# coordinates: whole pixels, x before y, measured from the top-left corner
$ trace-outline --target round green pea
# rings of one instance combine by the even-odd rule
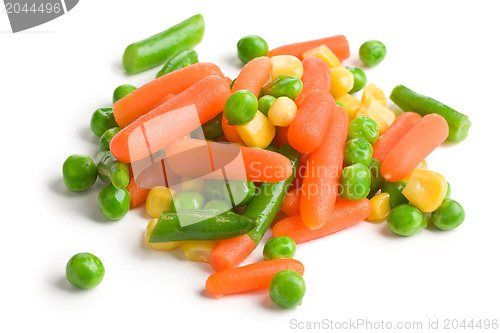
[[[245,64],[251,60],[258,57],[265,56],[268,52],[268,45],[266,41],[262,37],[255,35],[250,35],[242,38],[238,41],[237,46],[237,50],[239,59]]]
[[[228,121],[229,125],[242,125],[246,124],[252,120],[255,116],[258,110],[258,101],[256,97],[250,91],[246,90],[240,90],[232,94],[226,101],[224,109],[224,115]]]
[[[301,92],[303,87],[303,83],[298,77],[287,75],[278,75],[272,82],[269,89],[269,94],[276,98],[284,96],[288,97],[293,100],[298,97]]]
[[[359,200],[365,198],[369,194],[370,190],[371,178],[371,174],[369,169],[365,164],[357,163],[346,167],[342,170],[340,179],[339,180],[339,194],[344,198],[350,200]]]
[[[63,176],[63,180],[67,188],[71,190],[76,192],[85,190],[91,187],[95,183],[97,176],[97,170],[95,162],[88,155],[75,154],[68,157],[65,161],[62,168]]]
[[[223,114],[221,111],[218,115],[206,123],[202,125],[202,129],[205,137],[206,139],[215,140],[224,135],[224,133],[222,127],[222,118]]]
[[[302,276],[294,270],[283,270],[274,275],[269,285],[269,294],[270,298],[274,303],[283,308],[288,309],[292,308],[300,304],[305,294],[306,288],[305,282]]]
[[[381,164],[377,159],[373,158],[372,159],[369,168],[371,174],[371,178],[370,191],[367,197],[372,198],[381,188],[385,182],[385,180],[382,175],[381,172]]]
[[[390,229],[395,233],[402,236],[411,236],[419,232],[422,228],[426,227],[426,220],[423,215],[421,211],[417,208],[411,205],[407,204],[402,204],[392,209],[387,218],[387,222]]]
[[[465,212],[463,208],[459,203],[454,200],[450,199],[445,199],[440,206],[436,211],[432,212],[431,219],[435,226],[440,229],[445,230],[450,230],[455,228],[461,225],[465,219]]]
[[[350,140],[345,144],[344,151],[344,162],[347,166],[352,165],[358,163],[364,164],[364,165],[368,166],[371,162],[373,151],[372,145],[366,140],[362,138],[356,138]]]
[[[119,127],[114,117],[112,108],[98,108],[92,115],[90,125],[91,131],[96,135],[100,137],[104,134],[105,131],[109,129],[115,127]]]
[[[231,210],[232,208],[226,201],[219,199],[213,199],[206,203],[204,207],[202,208],[209,210],[215,210],[221,212],[225,212]]]
[[[359,55],[360,59],[365,65],[370,66],[374,66],[378,64],[385,58],[386,54],[386,46],[382,42],[375,40],[370,40],[362,44],[359,50]]]
[[[256,189],[255,184],[251,181],[232,180],[228,180],[227,187],[227,191],[224,191],[224,198],[229,202],[234,203],[234,207],[243,206],[249,203],[255,193]]]
[[[98,201],[99,207],[103,215],[110,220],[118,220],[124,217],[127,213],[130,207],[131,198],[129,192],[125,189],[117,189],[111,184],[101,190],[98,195]]]
[[[136,87],[130,84],[122,84],[115,89],[113,93],[113,104],[117,102],[119,100],[128,95],[137,89]]]
[[[295,254],[296,250],[296,244],[294,240],[289,237],[285,236],[282,236],[273,238],[266,242],[263,251],[263,256],[265,260],[269,260],[285,258],[293,258]]]
[[[94,255],[89,253],[78,253],[70,258],[66,266],[66,277],[71,284],[79,288],[85,289],[89,289],[99,285],[103,278],[105,273],[104,267],[100,259]]]
[[[110,142],[115,135],[122,129],[118,127],[114,127],[109,129],[104,132],[100,139],[100,150],[103,151],[108,151],[110,150],[109,146]]]
[[[201,193],[197,191],[191,190],[188,190],[179,192],[174,196],[173,201],[174,206],[176,210],[190,210],[201,209],[204,205],[205,201]]]
[[[352,74],[353,72],[354,79],[354,83],[353,88],[348,92],[350,93],[354,93],[359,91],[364,88],[367,82],[367,78],[366,75],[362,69],[355,67],[346,66],[345,68],[351,72]]]
[[[375,143],[379,136],[379,130],[378,125],[372,118],[364,116],[356,118],[349,122],[348,133],[347,139],[349,140],[357,138],[361,138],[366,140],[371,144]]]
[[[268,114],[268,112],[271,106],[274,102],[277,99],[273,96],[269,95],[265,95],[258,99],[258,108],[266,117]]]
[[[381,188],[381,192],[388,193],[390,197],[389,200],[391,209],[402,204],[406,204],[409,202],[402,192],[407,185],[408,181],[403,180],[395,182],[385,182]]]

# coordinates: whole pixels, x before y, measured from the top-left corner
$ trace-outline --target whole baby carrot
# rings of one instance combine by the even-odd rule
[[[243,67],[235,81],[231,89],[231,93],[241,90],[247,90],[253,93],[258,98],[260,91],[262,87],[270,78],[271,64],[271,60],[267,57],[261,57],[255,58],[250,61]]]
[[[288,216],[292,216],[300,214],[300,197],[301,193],[299,188],[298,188],[290,190],[287,194],[286,194],[281,207],[282,211]]]
[[[299,108],[308,93],[315,90],[323,90],[329,92],[330,88],[331,81],[331,77],[330,70],[326,62],[319,58],[314,56],[310,56],[305,58],[302,62],[303,68],[303,75],[301,79],[303,84],[303,88],[299,96],[295,100],[295,102]]]
[[[418,122],[395,144],[381,164],[381,173],[386,181],[395,182],[403,179],[412,171],[436,148],[445,141],[448,135],[448,125],[445,119],[441,116],[437,114],[430,114],[425,116]]]
[[[348,42],[344,35],[336,35],[338,36],[333,36],[319,39],[302,42],[297,43],[289,44],[273,49],[268,52],[267,56],[270,57],[278,55],[294,55],[300,59],[305,52],[322,45],[326,45],[337,57],[341,61],[348,58],[350,54]]]

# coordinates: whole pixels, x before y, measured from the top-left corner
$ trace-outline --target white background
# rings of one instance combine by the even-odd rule
[[[366,319],[372,321],[423,321],[425,329],[429,319],[460,319],[500,319],[500,296],[498,192],[499,74],[498,12],[494,2],[426,1],[244,1],[84,1],[63,17],[25,32],[11,34],[6,14],[0,12],[0,26],[1,198],[0,332],[130,332],[142,330],[151,332],[206,331],[260,332],[290,330],[290,320],[306,321]],[[89,130],[90,115],[96,108],[110,106],[113,89],[124,82],[140,86],[153,78],[157,69],[129,77],[121,69],[121,54],[128,44],[163,30],[195,13],[203,13],[206,23],[205,39],[196,49],[201,61],[216,62],[229,77],[234,77],[242,66],[236,57],[236,41],[247,33],[265,37],[271,48],[287,43],[345,33],[350,42],[352,56],[346,64],[360,65],[356,52],[363,41],[376,38],[387,44],[387,57],[379,66],[366,70],[368,79],[389,93],[394,86],[401,83],[441,101],[469,115],[473,124],[465,143],[444,145],[427,158],[430,168],[443,174],[452,185],[452,197],[463,205],[468,216],[461,227],[453,231],[424,230],[409,239],[393,236],[384,224],[363,223],[335,235],[298,246],[296,258],[305,263],[307,290],[302,306],[292,310],[279,310],[269,301],[266,291],[215,300],[204,295],[204,283],[211,271],[208,264],[188,262],[180,251],[161,253],[147,249],[142,240],[148,218],[141,209],[129,213],[122,221],[108,222],[100,215],[96,198],[101,182],[85,193],[71,193],[63,186],[61,168],[66,157],[75,153],[98,154],[98,139]],[[73,254],[85,251],[98,255],[106,266],[106,275],[100,286],[90,291],[75,290],[65,279],[65,264]],[[261,246],[247,262],[261,260]]]

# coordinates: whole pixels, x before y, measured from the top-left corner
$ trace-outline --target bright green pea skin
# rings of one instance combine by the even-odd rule
[[[229,125],[242,125],[246,124],[252,120],[255,116],[258,110],[258,101],[256,97],[250,91],[246,90],[240,90],[232,94],[226,101],[224,109],[224,115],[228,121]]]
[[[114,117],[112,108],[98,108],[92,115],[90,125],[91,131],[96,135],[100,137],[104,134],[105,131],[109,129],[115,127],[119,127]]]
[[[206,123],[202,125],[202,129],[206,139],[215,140],[224,135],[224,133],[222,127],[222,118],[223,114],[221,111],[218,115]]]
[[[448,181],[447,183],[447,191],[445,195],[445,198],[443,199],[450,199],[451,195],[451,187]]]
[[[203,195],[197,191],[191,190],[188,190],[179,192],[174,196],[173,200],[174,206],[176,210],[191,210],[200,209],[204,206],[205,202]]]
[[[260,97],[258,101],[258,108],[266,117],[268,114],[268,112],[270,108],[276,99],[274,96],[269,95],[265,95],[261,97]]]
[[[203,209],[210,210],[215,210],[219,212],[224,212],[229,211],[233,208],[225,201],[220,199],[214,199],[206,203]]]
[[[457,201],[450,199],[445,199],[440,206],[436,211],[432,212],[431,216],[431,220],[436,227],[442,230],[450,230],[456,228],[462,224],[465,219],[465,212],[463,208]]]
[[[290,259],[294,257],[296,250],[296,244],[294,240],[289,237],[285,236],[281,236],[279,237],[275,237],[266,242],[263,251],[263,256],[265,260],[271,260],[284,258],[288,258]]]
[[[228,180],[227,185],[227,191],[224,191],[224,197],[227,201],[232,202],[234,207],[244,206],[244,205],[248,204],[254,195],[256,190],[255,184],[251,181]]]
[[[379,135],[379,131],[378,124],[372,119],[369,117],[364,116],[353,119],[349,123],[347,139],[349,140],[357,138],[361,138],[366,140],[371,144],[375,143],[378,139]]]
[[[110,142],[115,135],[120,131],[121,131],[121,128],[117,127],[116,127],[106,130],[103,134],[100,139],[100,150],[103,151],[108,151],[110,150],[109,145]]]
[[[115,103],[137,89],[136,87],[130,84],[122,84],[115,89],[113,93],[113,104]]]
[[[73,191],[77,192],[85,190],[91,187],[95,183],[97,176],[97,168],[95,162],[89,156],[80,154],[75,154],[68,157],[65,161],[62,168],[63,176],[63,180],[67,188]]]
[[[271,280],[269,287],[269,296],[272,301],[279,306],[285,309],[293,308],[300,304],[305,294],[306,288],[305,282],[302,276],[294,270],[284,270],[275,274]]]
[[[367,78],[366,75],[362,69],[356,67],[346,66],[345,68],[348,70],[352,73],[353,73],[354,79],[354,83],[353,88],[348,92],[352,94],[359,91],[364,88],[367,82]]]
[[[359,200],[365,198],[369,194],[370,190],[371,178],[371,174],[369,168],[365,164],[357,163],[346,167],[342,171],[341,176],[339,182],[339,194],[344,198],[350,200]]]
[[[378,64],[385,58],[386,54],[386,49],[385,45],[381,42],[376,40],[370,40],[362,44],[359,50],[359,56],[361,61],[366,65],[370,67],[374,66]]]
[[[100,259],[91,253],[78,253],[70,258],[66,266],[66,276],[69,282],[76,287],[83,289],[89,289],[98,286],[103,279],[105,272],[104,267]]]
[[[238,56],[241,61],[246,64],[251,60],[258,57],[265,56],[269,50],[267,42],[261,37],[256,35],[249,35],[240,39],[237,44],[237,50]]]
[[[359,163],[363,164],[367,166],[370,164],[372,157],[373,152],[373,148],[371,144],[366,140],[362,138],[356,138],[349,140],[346,144],[344,148],[344,162],[347,166]]]
[[[269,94],[276,98],[284,96],[288,97],[293,100],[298,97],[301,92],[303,88],[303,84],[301,80],[297,77],[288,75],[278,75],[272,82],[269,89]]]
[[[410,236],[414,235],[419,232],[422,228],[426,227],[426,220],[423,215],[421,211],[417,208],[411,205],[407,204],[402,204],[392,209],[387,218],[387,222],[390,229],[395,233],[402,236]]]
[[[382,187],[385,182],[385,180],[382,175],[381,172],[381,164],[377,159],[373,158],[372,159],[369,168],[371,174],[371,178],[370,191],[367,197],[372,198]]]
[[[381,188],[381,192],[390,194],[390,198],[389,200],[391,209],[402,204],[406,204],[409,202],[402,192],[407,185],[408,181],[403,180],[396,182],[385,182]]]
[[[126,189],[117,189],[111,184],[101,190],[98,195],[98,201],[99,207],[103,215],[110,220],[118,220],[124,217],[127,213],[130,207],[130,202],[131,200],[130,195]]]

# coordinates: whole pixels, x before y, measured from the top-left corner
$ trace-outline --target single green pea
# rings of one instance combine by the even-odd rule
[[[114,117],[112,108],[99,108],[93,113],[91,118],[90,127],[93,133],[98,136],[101,137],[104,133],[107,130],[114,127],[119,127]]]
[[[186,190],[177,193],[173,199],[173,203],[176,210],[190,210],[201,209],[204,205],[205,201],[201,193],[197,191],[193,190]]]
[[[218,115],[206,123],[202,125],[202,129],[205,137],[206,139],[215,140],[224,135],[224,133],[222,127],[222,118],[223,114],[221,111]]]
[[[274,102],[277,99],[273,96],[269,95],[265,95],[258,99],[258,108],[266,117],[268,114],[268,112],[271,106]]]
[[[250,91],[246,90],[240,90],[232,94],[226,101],[224,109],[224,115],[228,121],[229,125],[242,125],[246,124],[252,120],[255,116],[258,110],[258,101],[256,97]]]
[[[305,294],[306,288],[305,282],[302,276],[294,270],[283,270],[274,275],[269,285],[269,295],[271,300],[280,307],[287,309],[292,308],[300,304]]]
[[[131,198],[129,192],[125,189],[117,189],[111,184],[101,190],[98,195],[98,201],[99,207],[103,215],[110,220],[118,220],[124,217],[127,213],[130,207]]]
[[[395,233],[402,236],[411,236],[419,232],[422,228],[426,227],[426,220],[423,215],[421,211],[417,208],[411,205],[407,204],[402,204],[392,209],[387,218],[387,222],[390,229]]]
[[[113,104],[117,102],[119,100],[128,95],[137,89],[136,87],[130,84],[122,84],[115,89],[113,93]]]
[[[91,187],[95,183],[97,176],[97,168],[95,162],[88,155],[75,154],[68,157],[65,161],[62,168],[63,176],[63,180],[67,188],[71,190],[76,192],[85,190]]]
[[[450,186],[449,182],[447,182],[447,192],[446,192],[444,200],[445,199],[450,199],[451,195],[451,184]]]
[[[105,272],[104,266],[99,258],[90,253],[78,253],[70,258],[66,266],[66,277],[71,284],[79,288],[86,289],[92,288],[100,284],[103,279]]]
[[[109,145],[110,142],[115,135],[120,131],[121,131],[121,128],[118,127],[114,127],[109,129],[104,132],[100,139],[100,150],[103,151],[108,151],[110,150]]]
[[[303,88],[303,84],[301,80],[297,77],[288,75],[278,75],[272,82],[269,89],[269,94],[276,98],[284,96],[288,97],[293,100],[298,97],[301,92]]]
[[[204,209],[211,210],[215,210],[219,212],[225,212],[231,210],[232,208],[228,202],[220,199],[215,199],[211,200],[205,204]]]
[[[203,190],[203,194],[206,201],[210,201],[216,199],[218,199],[225,200],[225,196],[224,194],[226,186],[225,180],[221,179],[209,179],[204,182],[206,183],[205,184]]]
[[[409,202],[402,192],[407,185],[408,181],[403,180],[395,182],[385,182],[381,188],[381,192],[390,194],[389,200],[391,209],[402,204],[406,204]]]
[[[349,122],[348,133],[347,139],[349,140],[357,138],[361,138],[367,140],[371,144],[375,143],[378,139],[379,135],[379,131],[378,124],[372,118],[364,116],[356,118]]]
[[[265,260],[269,260],[285,258],[293,258],[295,254],[296,250],[296,245],[295,241],[291,238],[286,236],[281,236],[279,237],[275,237],[266,242],[263,251],[263,256]]]
[[[345,144],[344,151],[344,162],[347,166],[352,165],[357,163],[361,163],[367,166],[370,164],[372,158],[373,150],[372,145],[366,140],[362,138],[356,138],[350,140]]]
[[[358,91],[359,91],[364,88],[367,82],[367,78],[366,75],[362,69],[355,67],[346,66],[345,68],[351,72],[352,74],[353,72],[354,79],[354,83],[353,88],[348,92],[352,94]]]
[[[237,44],[237,48],[238,56],[241,61],[246,64],[251,60],[258,57],[265,56],[269,50],[267,42],[261,37],[256,35],[251,35],[243,37],[239,40]]]
[[[367,197],[372,198],[382,187],[385,182],[385,180],[382,175],[381,172],[381,164],[377,159],[373,158],[372,159],[369,168],[371,174],[371,178],[370,191]]]
[[[440,229],[445,230],[450,230],[455,228],[461,225],[465,219],[465,212],[463,208],[459,203],[454,200],[450,199],[445,199],[440,206],[436,211],[432,212],[431,219],[435,226]]]
[[[255,184],[251,181],[228,180],[227,185],[227,191],[224,191],[224,198],[229,202],[233,203],[234,207],[244,206],[244,205],[248,204],[254,195],[256,190]]]
[[[339,194],[344,198],[350,200],[359,200],[365,198],[369,194],[370,190],[371,178],[371,174],[369,169],[365,164],[357,163],[346,167],[342,170],[341,175],[339,182]]]
[[[362,44],[359,50],[359,55],[360,59],[365,65],[370,66],[374,66],[378,64],[385,58],[386,54],[386,46],[382,42],[375,40],[370,40]]]

